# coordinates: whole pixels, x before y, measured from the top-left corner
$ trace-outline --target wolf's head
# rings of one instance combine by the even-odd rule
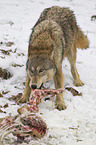
[[[29,84],[30,88],[37,89],[35,88],[40,88],[42,84],[43,84],[51,79],[54,75],[56,71],[56,67],[54,63],[48,58],[45,56],[32,56],[28,59],[27,66],[27,71],[30,78],[30,80]]]

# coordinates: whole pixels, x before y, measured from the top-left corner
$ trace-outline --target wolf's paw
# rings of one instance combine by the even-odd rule
[[[76,81],[78,80],[76,80],[73,82],[75,86],[83,86],[85,84],[80,80]]]
[[[20,99],[17,100],[17,102],[24,103],[28,101],[28,96],[27,98],[24,94]]]
[[[59,110],[59,111],[64,110],[67,108],[63,100],[63,102],[59,101],[61,102],[56,102],[55,106],[57,106],[55,108]]]

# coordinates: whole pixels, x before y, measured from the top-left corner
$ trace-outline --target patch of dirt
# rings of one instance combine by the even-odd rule
[[[5,108],[9,107],[7,102],[3,107]]]
[[[21,98],[22,94],[23,93],[19,93],[16,95],[14,95],[8,99],[11,100],[9,101],[14,100],[16,102]]]
[[[15,44],[13,43],[15,42],[9,42],[11,41],[7,42],[0,42],[0,45],[7,45],[5,46],[10,47]]]
[[[10,52],[12,52],[11,48],[10,50],[6,50],[0,49],[1,52],[5,55],[10,55]]]
[[[6,111],[3,111],[1,108],[4,108],[1,106],[0,105],[0,113],[5,113],[6,115]],[[0,119],[1,119],[1,118],[0,117]]]
[[[3,113],[2,109],[0,109],[0,113]]]
[[[6,94],[10,92],[11,91],[2,91],[2,94]]]
[[[23,53],[17,53],[18,56],[25,56],[25,54]]]
[[[0,97],[3,97],[2,93],[0,93]]]
[[[0,76],[2,79],[6,79],[6,80],[12,77],[13,75],[5,69],[0,68]]]
[[[5,59],[5,55],[4,57],[2,56],[0,56],[0,58]]]
[[[15,47],[15,50],[9,49],[7,50],[5,49],[7,47],[11,47],[11,46],[15,45],[14,42],[9,42],[11,41],[7,42],[2,42],[1,40],[0,45],[1,46],[3,46],[4,47],[5,45],[5,48],[3,49],[0,49],[1,53],[3,53],[5,55],[10,55],[10,53],[15,53],[19,56],[25,56],[25,54],[23,53],[17,53],[17,47],[16,49]],[[0,56],[3,60],[5,57],[6,56],[4,56]],[[21,67],[21,66],[20,65],[20,67]]]
[[[96,15],[92,15],[91,17],[91,21],[96,21]]]
[[[4,97],[2,96],[4,95],[10,92],[11,91],[4,91],[0,92],[0,97]]]
[[[9,42],[11,41],[7,42],[0,42],[0,46],[4,45],[6,47],[10,47],[15,44],[13,43],[15,42]],[[0,49],[1,53],[3,53],[5,55],[10,55],[10,54],[12,51],[12,49],[8,50],[2,49]],[[4,57],[3,56],[3,58],[4,58]]]
[[[21,67],[25,65],[16,64],[12,64],[13,67]]]

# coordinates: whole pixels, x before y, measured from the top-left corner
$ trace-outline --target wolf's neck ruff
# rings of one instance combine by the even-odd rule
[[[37,54],[46,54],[46,53],[50,55],[52,55],[52,54],[54,50],[53,47],[54,49],[54,47],[59,45],[60,48],[60,44],[57,44],[59,43],[57,42],[62,40],[63,41],[63,45],[65,45],[65,41],[61,39],[63,39],[63,33],[61,28],[60,25],[55,22],[56,21],[50,20],[44,20],[35,27],[33,29],[32,36],[31,34],[29,44],[28,57],[31,53],[32,55]]]

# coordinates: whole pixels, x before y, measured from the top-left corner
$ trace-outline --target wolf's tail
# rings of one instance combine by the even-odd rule
[[[77,48],[85,49],[89,47],[89,41],[86,35],[85,36],[79,27],[78,26],[78,31],[77,44]]]

